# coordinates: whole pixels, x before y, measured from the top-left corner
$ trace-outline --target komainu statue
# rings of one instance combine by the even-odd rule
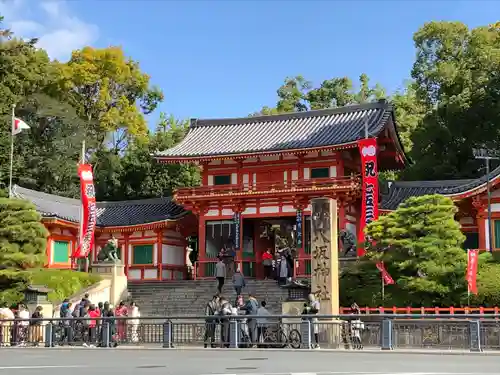
[[[107,243],[104,247],[102,247],[97,256],[97,259],[99,263],[107,262],[116,263],[120,262],[120,260],[118,254],[118,240],[113,236]]]

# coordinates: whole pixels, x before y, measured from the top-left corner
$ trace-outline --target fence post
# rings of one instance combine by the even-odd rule
[[[168,320],[164,322],[163,327],[163,348],[172,348],[172,321]]]
[[[311,341],[311,329],[312,327],[311,322],[308,318],[307,320],[303,320],[300,324],[301,345],[301,348],[306,349],[311,349],[312,346]]]
[[[235,319],[231,319],[229,323],[229,330],[230,348],[238,348],[238,321]]]
[[[381,349],[384,350],[393,350],[393,323],[391,319],[385,319],[383,320],[382,321],[382,326],[381,345]]]
[[[53,326],[51,322],[50,322],[46,325],[45,330],[45,347],[52,347],[53,345]]]
[[[472,320],[469,322],[470,344],[470,351],[473,352],[480,352],[482,351],[481,344],[481,324],[479,320]]]
[[[102,324],[102,344],[101,342],[102,347],[106,348],[110,347],[110,324],[109,322],[105,322],[103,323]]]

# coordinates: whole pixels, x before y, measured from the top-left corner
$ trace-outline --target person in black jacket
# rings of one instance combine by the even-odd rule
[[[217,322],[215,317],[219,314],[219,295],[214,295],[211,301],[207,303],[205,310],[205,327],[204,344],[204,348],[207,348],[209,340],[210,338],[210,344],[213,349],[215,346],[215,334],[216,330]]]

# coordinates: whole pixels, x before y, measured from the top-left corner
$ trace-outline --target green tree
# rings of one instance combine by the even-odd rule
[[[367,226],[366,234],[374,240],[367,254],[367,258],[375,262],[383,260],[390,274],[397,281],[397,285],[388,287],[389,292],[392,288],[400,290],[396,294],[406,294],[406,304],[411,305],[416,303],[428,306],[452,305],[460,300],[466,286],[464,279],[466,264],[466,254],[461,246],[465,239],[460,229],[460,225],[454,218],[457,211],[456,207],[450,198],[439,195],[430,195],[410,198],[389,214],[381,217]]]
[[[416,163],[410,174],[412,178],[419,179],[472,178],[485,173],[481,170],[479,161],[473,159],[472,148],[485,146],[496,150],[500,145],[500,127],[497,120],[500,115],[500,109],[497,104],[500,98],[500,82],[498,73],[500,69],[500,29],[488,26],[471,29],[459,22],[431,22],[426,24],[414,34],[414,39],[417,50],[417,57],[412,70],[418,100],[425,104],[428,109],[422,123],[415,132],[412,139],[413,143],[412,158]]]
[[[74,51],[70,60],[66,63],[57,63],[59,78],[57,86],[52,88],[53,92],[66,99],[74,107],[81,118],[87,122],[89,132],[101,144],[108,140],[111,144],[111,148],[121,150],[130,142],[138,138],[146,139],[148,130],[144,114],[148,114],[155,110],[159,102],[163,100],[163,94],[158,88],[150,86],[150,77],[141,71],[137,62],[125,56],[122,49],[118,47],[111,47],[100,49],[86,47],[81,50]]]
[[[41,223],[39,214],[31,203],[21,200],[4,198],[0,198],[0,300],[11,294],[13,290],[18,290],[23,284],[27,277],[27,270],[33,267],[38,267],[43,266],[45,260],[46,240],[48,234],[46,229]]]
[[[26,97],[41,91],[53,77],[53,68],[45,51],[35,47],[36,39],[28,40],[23,40],[15,37],[9,30],[3,29],[1,23],[4,18],[0,17],[0,131],[0,188],[5,188],[8,184],[9,173],[10,139],[12,106],[19,103]]]
[[[303,76],[290,77],[286,78],[283,85],[277,90],[278,100],[275,108],[268,107],[264,107],[258,112],[251,116],[295,112],[300,112],[309,110],[324,109],[353,104],[370,102],[385,97],[385,90],[378,84],[372,87],[369,85],[369,77],[364,73],[359,76],[359,87],[355,88],[352,81],[348,77],[336,78],[323,81],[319,87],[313,88],[311,82],[306,80]]]
[[[74,108],[68,104],[43,94],[36,94],[24,99],[16,109],[16,115],[20,117],[30,125],[31,129],[16,136],[15,146],[16,150],[15,157],[14,181],[25,187],[54,194],[72,197],[79,197],[80,184],[77,174],[77,164],[81,157],[81,143],[86,137],[86,131],[85,122],[80,119]],[[91,148],[96,147],[96,143],[92,144],[92,139],[87,139],[87,147]]]
[[[123,155],[110,151],[101,151],[101,155],[97,156],[98,160],[96,169],[97,191],[98,199],[109,200],[138,199],[166,196],[171,196],[175,188],[186,186],[193,186],[199,184],[199,171],[196,166],[187,164],[161,164],[150,158],[153,153],[173,147],[183,139],[188,129],[188,122],[180,120],[161,114],[160,120],[154,133],[150,134],[147,142],[138,142],[129,146]]]

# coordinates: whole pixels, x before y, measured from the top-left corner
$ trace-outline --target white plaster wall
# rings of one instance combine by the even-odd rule
[[[259,211],[261,212],[259,213],[275,213],[279,212],[279,207],[277,206],[266,206],[264,207],[260,207]]]
[[[337,177],[337,167],[335,166],[330,166],[330,172],[329,170],[330,178],[334,178]]]
[[[298,170],[293,170],[292,173],[292,180],[298,180]]]
[[[243,179],[243,184],[248,185],[249,183],[249,174],[247,173],[245,174],[243,174],[242,181]]]
[[[304,179],[310,179],[310,168],[304,168]]]
[[[238,177],[237,173],[232,173],[231,176],[231,184],[235,185],[236,184],[238,183]]]
[[[167,244],[162,244],[162,259],[163,263],[171,264],[176,265],[185,265],[185,249],[180,246],[175,246]]]
[[[288,176],[287,171],[285,171],[283,172],[284,176],[284,182],[286,185],[288,178]]]
[[[208,175],[208,184],[209,186],[213,186],[214,184],[214,176],[212,175]]]
[[[219,210],[217,209],[211,209],[204,215],[207,216],[218,216],[219,214]]]
[[[232,209],[223,209],[222,211],[222,215],[231,215],[231,217],[234,213]]]
[[[128,279],[133,280],[140,280],[141,278],[141,270],[129,269],[128,272]]]
[[[289,205],[284,205],[282,208],[282,212],[296,212],[296,210],[293,206]]]
[[[257,208],[255,207],[246,207],[242,214],[242,215],[249,214],[256,214],[257,212]]]
[[[485,240],[485,245],[487,249],[489,248],[490,244],[490,233],[488,228],[489,222],[489,221],[487,218],[484,222],[484,226]],[[492,229],[493,231],[493,228]]]
[[[500,203],[495,203],[491,204],[491,211],[494,212],[500,212]]]
[[[145,269],[144,274],[144,279],[157,279],[158,271],[157,269]]]

